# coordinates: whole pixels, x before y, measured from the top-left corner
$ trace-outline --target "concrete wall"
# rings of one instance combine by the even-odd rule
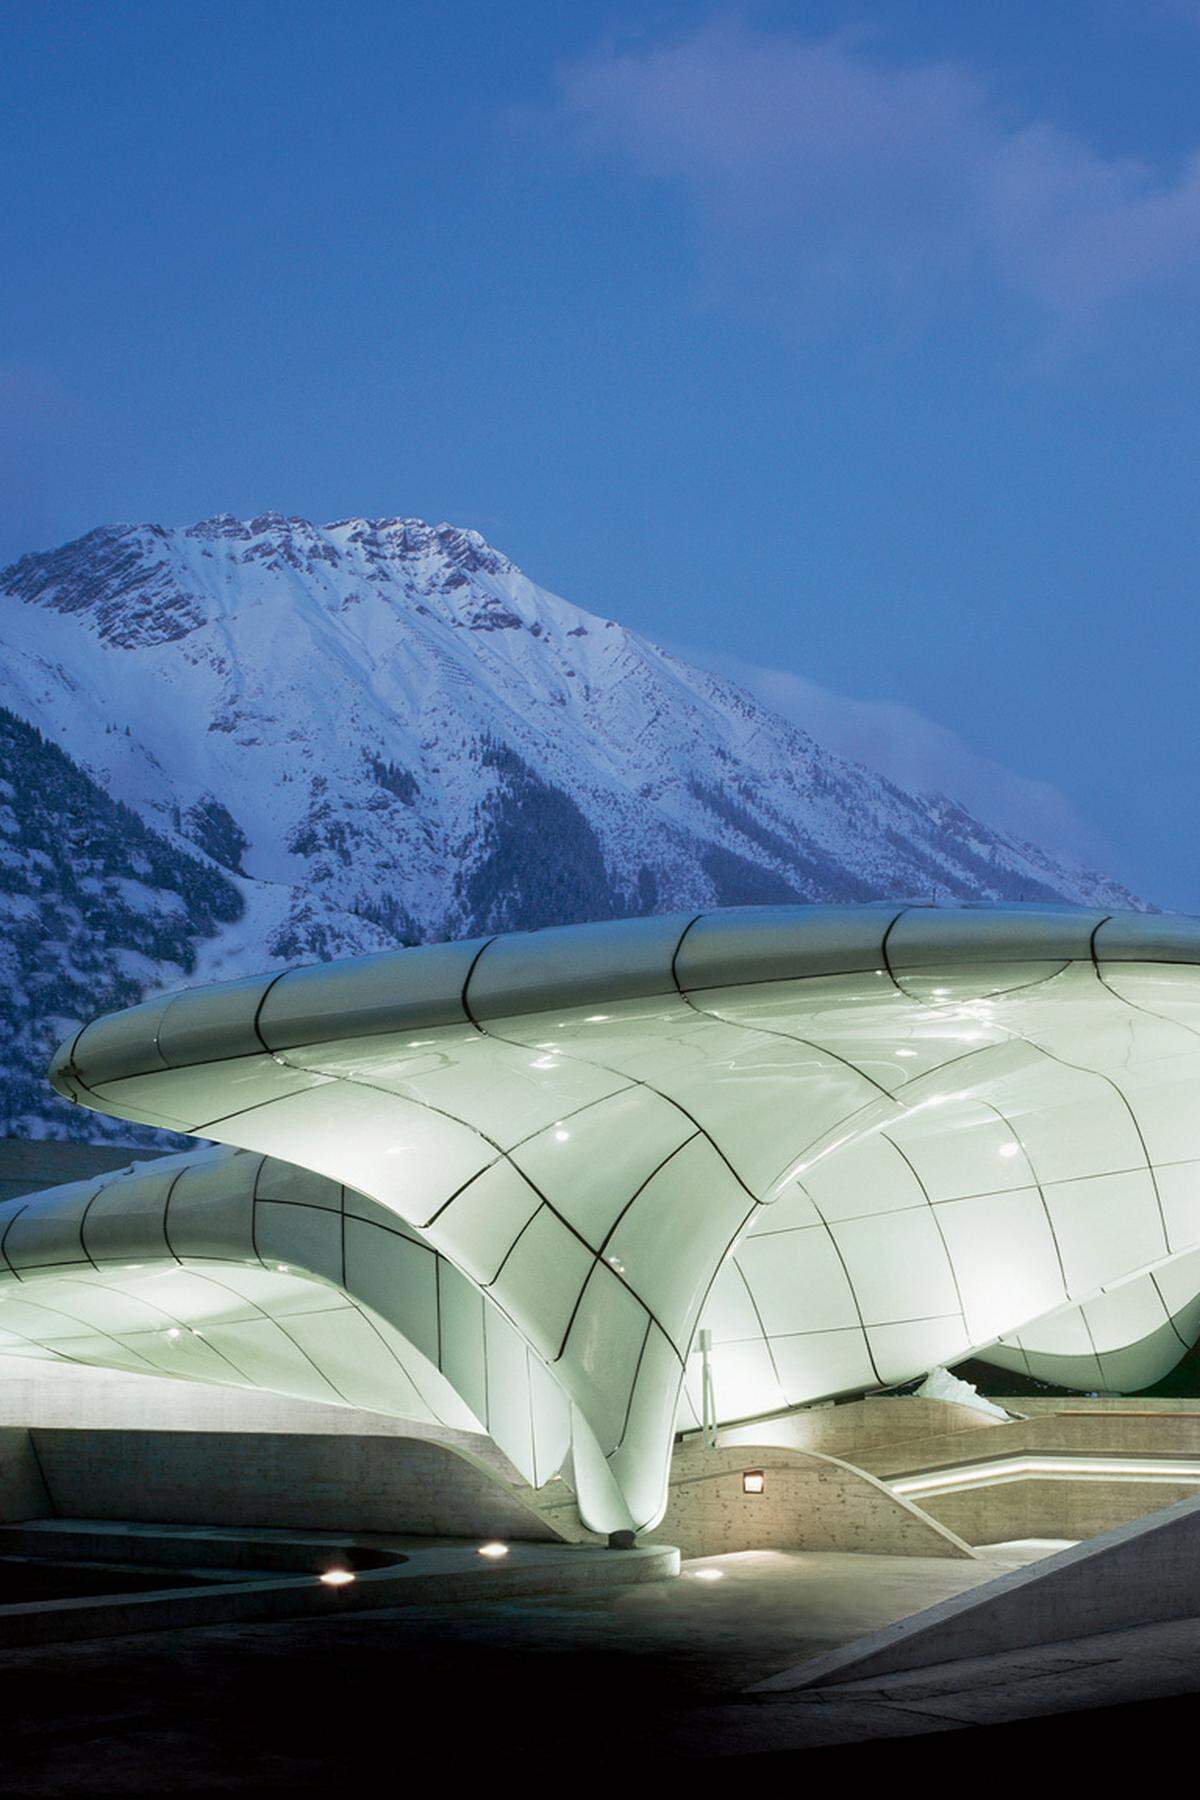
[[[763,1694],[872,1678],[901,1670],[922,1668],[1049,1643],[1070,1642],[1133,1626],[1200,1616],[1200,1498],[1194,1496],[1162,1512],[1005,1575],[831,1653],[795,1665],[750,1690]]]
[[[723,1427],[718,1434],[718,1446],[767,1444],[847,1458],[857,1464],[864,1463],[866,1451],[881,1452],[937,1436],[973,1434],[982,1438],[999,1423],[976,1409],[948,1402],[914,1396],[876,1396],[853,1402],[806,1408],[755,1423]],[[689,1434],[684,1443],[691,1446],[701,1442],[699,1434]]]
[[[1115,1395],[1092,1396],[1088,1395],[1031,1396],[1008,1399],[997,1397],[995,1403],[1017,1413],[1034,1417],[1049,1413],[1072,1415],[1087,1413],[1121,1414],[1133,1411],[1139,1414],[1152,1413],[1180,1416],[1191,1414],[1200,1416],[1200,1399],[1135,1396]]]
[[[925,1438],[887,1445],[864,1445],[854,1460],[882,1478],[999,1458],[1019,1453],[1093,1455],[1200,1457],[1200,1410],[1181,1412],[1144,1408],[1142,1403],[1125,1400],[1120,1409],[1046,1411],[1028,1419],[998,1425],[991,1431],[966,1438],[960,1433],[935,1433]]]
[[[38,1465],[29,1433],[20,1427],[0,1428],[0,1522],[7,1523],[52,1516],[53,1507]]]
[[[534,1495],[490,1439],[322,1403],[148,1375],[0,1357],[0,1426],[143,1433],[299,1435],[448,1445],[485,1466],[570,1541],[586,1540],[569,1492],[560,1481]],[[836,1456],[879,1478],[1023,1452],[1200,1456],[1200,1405],[1175,1402],[1057,1400],[1038,1404],[1037,1416],[1000,1425],[963,1407],[906,1397],[887,1397],[800,1412],[769,1423],[772,1432],[808,1442],[807,1456]],[[729,1549],[769,1544],[882,1551],[896,1540],[895,1514],[853,1476],[842,1479],[842,1499],[828,1471],[818,1480],[819,1461],[803,1475],[781,1463],[764,1499],[741,1495],[738,1484],[690,1497],[685,1520],[681,1495],[668,1515],[689,1543]],[[1023,1536],[1085,1539],[1194,1491],[1154,1483],[1090,1482],[1013,1482],[971,1494],[919,1497],[913,1510],[973,1545]],[[781,1445],[749,1442],[753,1427],[738,1427],[722,1434],[723,1448],[735,1451],[731,1467],[761,1466]],[[677,1449],[673,1477],[716,1471],[709,1452],[692,1436]],[[900,1536],[922,1545],[929,1537],[906,1526]],[[940,1547],[886,1553],[961,1554]],[[211,1522],[214,1502],[208,1500],[202,1522]],[[667,1542],[665,1525],[653,1537]]]
[[[1200,1459],[1200,1406],[1124,1399],[1099,1402],[1061,1400],[1037,1403],[1036,1414],[966,1438],[959,1432],[937,1432],[923,1439],[861,1448],[862,1464],[882,1480],[1029,1454],[1048,1457],[1108,1456]],[[1028,1536],[1086,1540],[1196,1493],[1195,1482],[1061,1474],[1050,1478],[1005,1479],[958,1493],[913,1495],[923,1510],[975,1546]]]
[[[856,1551],[887,1555],[970,1558],[970,1548],[910,1502],[897,1497],[872,1477],[835,1458],[761,1445],[710,1450],[702,1447],[679,1449],[672,1467],[667,1513],[657,1529],[639,1541],[675,1544],[689,1558],[759,1548]],[[745,1494],[742,1479],[745,1469],[762,1469],[766,1487],[760,1495]]]
[[[1154,1480],[1055,1477],[1006,1481],[970,1491],[943,1495],[920,1495],[921,1508],[973,1546],[1026,1538],[1047,1538],[1077,1541],[1089,1539],[1197,1494],[1197,1483]]]
[[[521,1495],[502,1485],[484,1465],[451,1446],[429,1439],[338,1435],[66,1430],[37,1428],[29,1434],[55,1512],[58,1516],[148,1522],[260,1526],[556,1541],[560,1532]]]
[[[518,1472],[488,1436],[332,1404],[292,1398],[260,1390],[220,1386],[156,1375],[0,1356],[0,1425],[139,1430],[182,1430],[261,1433],[296,1432],[312,1434],[434,1439],[467,1451],[514,1485],[522,1485]]]

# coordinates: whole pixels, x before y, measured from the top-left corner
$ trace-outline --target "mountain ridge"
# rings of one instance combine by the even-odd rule
[[[52,746],[101,795],[118,797],[156,842],[150,916],[193,883],[187,862],[211,869],[241,900],[238,916],[212,916],[175,956],[149,957],[131,973],[128,919],[106,923],[102,909],[62,935],[63,866],[38,885],[11,846],[36,829],[10,792],[0,806],[0,916],[43,908],[44,943],[78,959],[85,938],[118,987],[169,985],[443,937],[693,906],[904,896],[1142,906],[1121,884],[986,825],[946,796],[915,795],[825,749],[736,686],[541,588],[474,530],[410,518],[344,519],[325,526],[269,512],[247,521],[224,513],[186,527],[104,526],[54,550],[27,555],[0,573],[0,706],[43,735],[46,782],[63,794],[65,840],[78,834],[85,790],[45,760]],[[23,1096],[14,1118],[23,1129],[68,1130],[50,1099],[40,1111],[28,1082],[45,1037],[21,969],[9,1028],[19,1042],[6,1078]],[[117,845],[109,844],[98,882],[125,882]],[[52,1029],[72,1023],[60,1005]]]

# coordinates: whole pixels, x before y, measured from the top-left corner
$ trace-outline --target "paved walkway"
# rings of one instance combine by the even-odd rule
[[[673,1719],[663,1747],[677,1755],[719,1757],[866,1744],[980,1727],[1012,1726],[1019,1721],[1041,1721],[1047,1741],[1078,1737],[1096,1752],[1115,1741],[1124,1756],[1133,1748],[1132,1716],[1153,1713],[1176,1728],[1156,1744],[1157,1754],[1165,1756],[1186,1745],[1190,1760],[1196,1713],[1193,1700],[1176,1714],[1168,1702],[1200,1693],[1200,1619],[1131,1629],[1028,1651],[1014,1652],[822,1690],[809,1690],[774,1702],[766,1697],[692,1709]],[[970,1751],[969,1740],[952,1747]]]
[[[5,1696],[4,1787],[18,1794],[319,1791],[390,1768],[389,1788],[448,1755],[459,1768],[482,1763],[517,1776],[527,1767],[588,1765],[801,1748],[933,1730],[957,1723],[955,1691],[924,1678],[899,1695],[798,1696],[787,1707],[746,1701],[743,1689],[782,1667],[963,1589],[1032,1553],[1024,1546],[999,1549],[986,1563],[760,1551],[690,1563],[679,1579],[605,1594],[531,1598],[504,1603],[397,1609],[327,1620],[194,1628],[0,1654],[0,1686]],[[992,1678],[972,1675],[964,1704],[976,1704]]]

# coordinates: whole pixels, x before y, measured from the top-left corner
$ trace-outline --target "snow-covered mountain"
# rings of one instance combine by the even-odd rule
[[[223,515],[186,528],[107,527],[0,572],[0,841],[0,976],[5,980],[7,1109],[0,1130],[63,1132],[83,1127],[42,1090],[45,1056],[73,1019],[130,1001],[145,989],[447,936],[703,905],[904,895],[1139,904],[1118,884],[985,825],[945,796],[915,796],[823,748],[737,687],[539,588],[475,532],[413,519],[347,520],[325,527],[271,513],[247,522]]]

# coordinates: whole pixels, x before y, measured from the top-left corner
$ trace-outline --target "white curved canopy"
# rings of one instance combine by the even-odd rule
[[[700,1404],[693,1342],[700,1317],[711,1330],[718,1414],[729,1419],[904,1380],[1059,1314],[1102,1318],[1109,1342],[1144,1338],[1146,1273],[1157,1272],[1161,1325],[1183,1346],[1200,1221],[1200,925],[1176,918],[1031,909],[892,907],[768,908],[620,922],[410,950],[168,996],[88,1025],[55,1059],[58,1090],[95,1109],[278,1157],[370,1197],[381,1219],[455,1269],[514,1329],[570,1416],[559,1436],[585,1519],[601,1529],[652,1525],[661,1510],[677,1402]],[[380,1310],[403,1334],[408,1301],[398,1289]],[[107,1203],[118,1216],[137,1210],[114,1185]]]

